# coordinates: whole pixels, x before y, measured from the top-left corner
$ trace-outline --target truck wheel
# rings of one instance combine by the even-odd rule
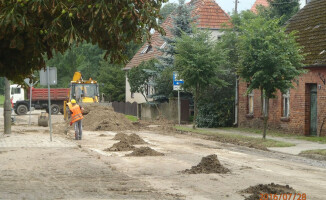
[[[21,104],[21,105],[18,106],[17,109],[16,113],[19,115],[25,115],[28,111],[28,109],[26,105]]]
[[[54,104],[52,105],[51,106],[51,114],[59,114],[60,110],[60,107],[58,105]]]

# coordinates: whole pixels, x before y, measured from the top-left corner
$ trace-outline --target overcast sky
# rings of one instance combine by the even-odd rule
[[[233,10],[235,6],[235,0],[216,0],[216,1],[221,8],[228,13],[232,13]],[[256,0],[238,0],[238,11],[240,11],[250,9]],[[305,2],[305,0],[300,0],[301,6],[304,6]],[[176,3],[179,1],[177,0],[169,0],[169,2],[173,2]],[[189,2],[191,0],[186,0],[186,2]]]

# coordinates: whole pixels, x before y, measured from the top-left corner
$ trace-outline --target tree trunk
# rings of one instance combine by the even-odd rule
[[[269,113],[269,98],[266,97],[265,100],[265,111],[267,112],[264,112],[264,128],[263,135],[263,139],[267,139],[266,138],[267,125]]]
[[[6,77],[5,80],[5,94],[4,111],[4,133],[7,134],[11,134],[11,115],[12,109],[10,99],[10,82]]]
[[[195,92],[194,107],[194,116],[193,121],[194,119],[193,124],[193,129],[197,128],[196,127],[196,121],[198,110],[197,106],[199,93],[199,86],[197,83]]]

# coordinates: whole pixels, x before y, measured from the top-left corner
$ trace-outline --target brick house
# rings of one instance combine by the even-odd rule
[[[326,111],[326,20],[326,0],[314,0],[309,3],[294,16],[289,21],[287,25],[287,31],[297,30],[297,42],[305,48],[303,50],[306,54],[304,62],[307,72],[299,77],[298,84],[294,84],[295,88],[290,90],[285,94],[277,93],[277,97],[269,101],[270,106],[269,121],[269,127],[273,129],[279,129],[288,132],[305,135],[326,135],[326,125],[321,129],[325,121]],[[238,105],[238,127],[262,127],[262,104],[260,91],[254,91],[250,94],[246,96],[244,95],[247,89],[247,83],[240,81],[238,89],[239,94]]]
[[[196,22],[198,28],[206,29],[210,29],[214,38],[219,39],[222,34],[222,29],[224,25],[231,25],[230,18],[222,8],[213,0],[192,0],[189,4],[194,6],[193,15],[197,17]],[[141,62],[156,58],[162,55],[162,53],[159,49],[165,47],[164,41],[159,33],[155,32],[152,36],[150,44],[146,43],[140,48],[124,69],[126,72],[130,69],[138,66]],[[146,102],[142,94],[138,93],[131,94],[130,90],[130,86],[128,81],[127,72],[126,74],[126,91],[125,89],[126,102],[132,102],[142,103]],[[171,17],[168,17],[162,25],[162,27],[165,31],[168,37],[172,36],[169,30],[170,27],[172,27],[173,22]],[[155,91],[149,85],[146,92],[146,95],[152,95]],[[151,101],[150,97],[148,101]]]

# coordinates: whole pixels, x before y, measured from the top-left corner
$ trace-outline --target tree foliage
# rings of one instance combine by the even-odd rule
[[[268,0],[269,4],[269,6],[267,7],[261,7],[258,9],[259,13],[259,15],[266,17],[270,19],[280,19],[279,23],[280,25],[284,25],[291,17],[299,11],[300,7],[300,5],[299,0],[290,0],[292,1],[286,0]]]
[[[167,17],[177,8],[178,4],[174,3],[168,3],[166,4],[162,7],[160,11],[160,15],[162,16],[162,19],[159,19],[159,23],[162,24]]]
[[[166,0],[148,1],[136,0],[122,1],[100,0],[89,1],[79,0],[69,0],[65,1],[53,0],[27,0],[23,1],[9,0],[0,0],[0,76],[5,76],[17,82],[21,81],[35,70],[45,67],[44,55],[45,53],[50,60],[53,56],[53,51],[64,53],[75,41],[79,43],[86,40],[89,43],[96,44],[102,49],[106,50],[105,55],[110,57],[110,61],[121,61],[126,60],[123,52],[131,41],[141,42],[145,35],[150,36],[150,30],[153,28],[163,33],[163,28],[160,28],[156,19],[159,18],[159,9]]]
[[[261,90],[266,99],[266,104],[267,108],[264,114],[265,119],[264,126],[264,133],[263,137],[265,138],[268,115],[268,100],[275,97],[276,90],[280,90],[284,94],[288,89],[293,87],[293,82],[300,74],[304,72],[302,68],[303,55],[301,55],[300,47],[295,40],[295,33],[285,33],[285,28],[279,26],[279,19],[266,20],[264,17],[258,17],[253,19],[246,21],[240,26],[241,32],[239,39],[240,63],[239,74],[249,85],[247,92],[248,93],[255,89]]]
[[[211,33],[207,31],[201,31],[196,29],[192,29],[194,30],[192,35],[183,34],[181,38],[177,39],[176,48],[177,55],[175,55],[176,63],[176,69],[179,73],[180,77],[184,80],[184,88],[192,92],[194,96],[194,119],[195,121],[197,116],[198,110],[197,111],[199,99],[202,97],[202,91],[209,87],[211,85],[218,87],[223,86],[225,82],[220,78],[224,71],[221,66],[224,62],[224,52],[217,43],[211,40]]]
[[[175,68],[175,56],[176,52],[175,47],[176,39],[181,37],[182,33],[191,34],[192,32],[192,27],[194,20],[191,14],[193,7],[189,4],[185,4],[185,0],[179,0],[179,3],[175,9],[174,13],[171,15],[172,21],[172,26],[170,29],[172,37],[163,36],[163,39],[166,44],[165,48],[159,49],[164,54],[158,58],[159,62],[155,65],[157,73],[155,89],[155,94],[153,98],[159,101],[163,101],[167,100],[171,96],[173,96],[173,84],[172,75]]]
[[[143,95],[147,103],[148,101],[146,91],[147,87],[152,86],[154,86],[155,75],[158,73],[155,70],[155,65],[158,61],[155,59],[151,59],[151,60],[144,62],[144,61],[139,65],[136,67],[134,67],[128,71],[128,80],[130,85],[130,89],[131,93],[139,93]]]

